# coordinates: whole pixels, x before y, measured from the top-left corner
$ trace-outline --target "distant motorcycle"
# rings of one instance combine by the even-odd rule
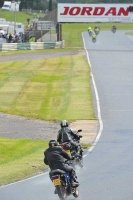
[[[78,187],[72,187],[71,184],[71,178],[65,171],[58,169],[54,170],[53,170],[49,173],[51,173],[52,181],[56,189],[56,191],[60,199],[61,200],[65,200],[67,197],[68,196],[72,194],[73,196],[77,198],[79,195]],[[66,161],[66,164],[70,165],[68,164],[70,164],[69,161]]]
[[[100,30],[98,29],[94,29],[95,34],[98,35]]]
[[[77,166],[81,167],[82,169],[83,165],[83,157],[82,152],[83,152],[81,148],[79,153],[78,151],[77,153],[77,151],[76,147],[69,142],[65,142],[60,145],[63,147],[63,148],[68,154],[69,155],[73,157],[74,158],[71,164],[74,168]],[[80,138],[84,137],[82,135],[78,135],[79,140],[78,138],[78,140],[74,139],[73,138],[74,142],[80,143]],[[83,130],[79,129],[76,134],[77,134]]]
[[[90,30],[89,35],[92,36],[92,31],[91,32]]]
[[[115,33],[117,28],[116,27],[112,27],[111,31],[114,33]]]
[[[92,30],[88,30],[89,35],[92,36]]]

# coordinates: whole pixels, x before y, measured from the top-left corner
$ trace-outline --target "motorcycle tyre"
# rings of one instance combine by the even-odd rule
[[[57,187],[56,185],[56,190],[58,195],[60,199],[61,200],[65,200],[67,196],[66,194],[66,190],[64,193],[62,185],[58,185]]]
[[[75,188],[75,193],[74,191],[73,195],[76,199],[79,195],[79,192],[77,188]]]
[[[116,29],[113,29],[112,32],[115,33],[116,31]]]
[[[95,41],[93,38],[92,41],[94,43],[96,42],[96,38]]]

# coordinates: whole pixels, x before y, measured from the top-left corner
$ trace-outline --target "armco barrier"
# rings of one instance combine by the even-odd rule
[[[61,41],[57,42],[39,42],[23,43],[6,43],[0,44],[0,51],[18,50],[30,50],[41,49],[60,48],[64,48],[64,41]]]

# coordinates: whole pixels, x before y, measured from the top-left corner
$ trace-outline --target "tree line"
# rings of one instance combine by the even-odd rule
[[[133,3],[133,0],[21,0],[20,6],[20,10],[23,9],[28,9],[39,10],[43,10],[45,11],[46,9],[50,11],[56,8],[57,8],[57,4],[60,3],[82,3],[80,4],[85,3],[85,4],[94,3]],[[4,0],[0,0],[0,7],[2,7],[4,2]],[[5,1],[9,1],[11,0],[7,0]],[[16,0],[16,2],[18,1],[20,0]]]

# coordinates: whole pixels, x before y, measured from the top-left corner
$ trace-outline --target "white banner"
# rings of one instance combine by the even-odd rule
[[[64,3],[60,4],[59,2],[58,7],[58,22],[133,22],[133,13],[129,12],[129,6],[133,6],[133,4],[66,4]]]
[[[56,28],[56,23],[53,21],[38,21],[37,24],[37,30],[55,30]]]

